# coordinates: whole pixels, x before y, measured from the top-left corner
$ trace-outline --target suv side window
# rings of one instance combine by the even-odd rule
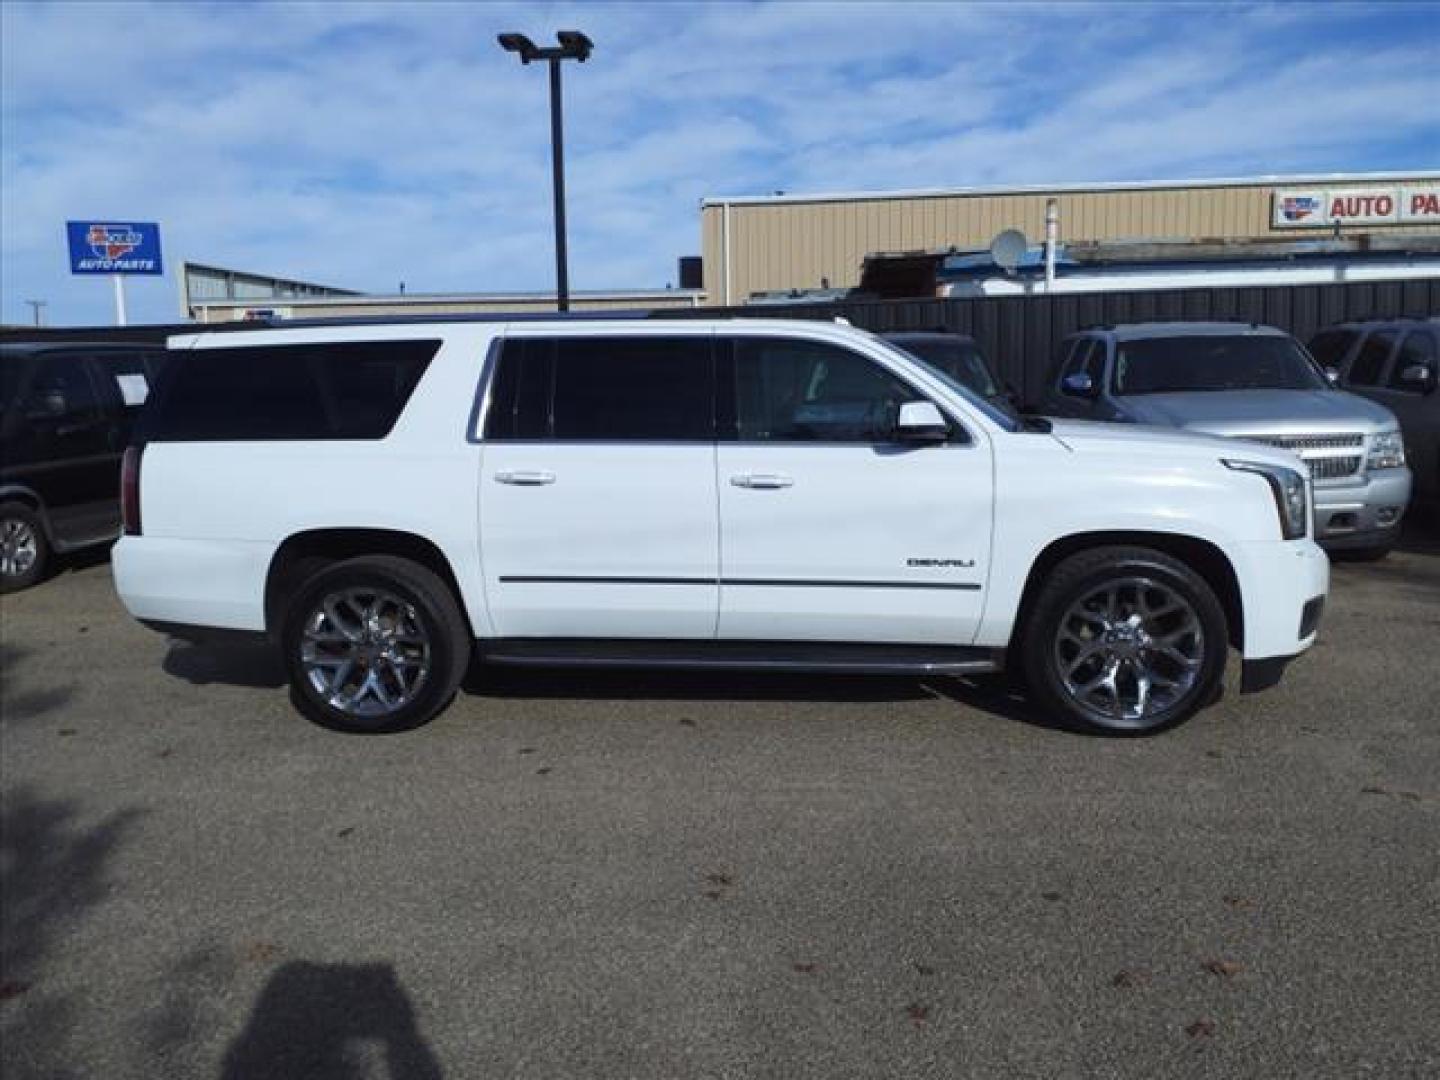
[[[1064,380],[1074,374],[1088,374],[1096,391],[1100,388],[1105,356],[1105,343],[1099,339],[1086,336],[1077,339],[1068,359],[1062,367],[1056,380],[1056,389],[1063,394],[1067,392],[1063,389]]]
[[[1372,332],[1362,344],[1352,363],[1346,382],[1351,385],[1362,386],[1375,386],[1380,384],[1384,376],[1386,363],[1395,345],[1398,333],[1392,330]]]
[[[721,401],[733,406],[733,415],[722,428],[725,436],[744,442],[834,442],[874,444],[892,442],[901,404],[929,399],[870,358],[828,343],[782,338],[739,337],[733,340],[733,370],[726,389],[733,391],[733,401],[724,393]]]
[[[76,354],[48,354],[38,360],[23,407],[24,416],[30,420],[47,420],[73,423],[93,420],[98,416],[100,404],[84,358]]]
[[[1089,347],[1091,343],[1089,338],[1080,337],[1071,340],[1068,344],[1068,349],[1065,353],[1064,358],[1057,366],[1054,378],[1054,383],[1057,389],[1063,384],[1064,379],[1080,370],[1080,364],[1088,353]]]
[[[441,343],[437,340],[396,340],[392,341],[196,348],[168,363],[153,405],[142,413],[140,438],[152,441],[379,440],[389,434]]]
[[[505,341],[492,387],[484,437],[489,440],[618,441],[712,441],[715,437],[714,406],[714,367],[709,336],[659,337],[516,338]]]
[[[1310,340],[1309,349],[1313,357],[1323,369],[1339,370],[1354,343],[1359,332],[1354,330],[1338,329],[1321,331]]]
[[[1427,331],[1417,330],[1409,333],[1401,343],[1391,370],[1388,386],[1391,389],[1414,393],[1421,392],[1412,384],[1401,381],[1401,373],[1407,368],[1414,365],[1424,365],[1434,372],[1437,366],[1437,351],[1435,337]],[[1434,377],[1433,373],[1430,379],[1433,385]]]

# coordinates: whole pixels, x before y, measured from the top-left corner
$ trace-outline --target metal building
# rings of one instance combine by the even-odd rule
[[[299,298],[191,300],[188,305],[189,316],[202,323],[218,323],[238,321],[266,321],[311,318],[368,318],[394,316],[429,316],[545,313],[557,310],[555,292],[508,293],[424,294],[366,294]],[[696,290],[676,289],[571,291],[570,302],[573,311],[644,311],[659,309],[698,307],[702,295]]]
[[[1161,182],[965,188],[891,192],[706,198],[702,204],[703,273],[707,304],[724,306],[743,303],[754,294],[786,290],[855,287],[866,255],[883,252],[984,249],[1004,229],[1019,229],[1034,241],[1044,237],[1047,202],[1057,201],[1061,241],[1296,239],[1364,234],[1440,235],[1440,171],[1399,173],[1332,174]]]

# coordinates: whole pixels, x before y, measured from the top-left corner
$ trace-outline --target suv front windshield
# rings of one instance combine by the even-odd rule
[[[986,397],[995,397],[1000,393],[976,345],[962,340],[903,338],[893,342],[931,367],[942,372]]]
[[[898,341],[882,338],[876,338],[888,347],[923,365],[926,371],[938,378],[980,409],[994,422],[1007,431],[1019,431],[1023,426],[1019,416],[1006,397],[995,388],[991,393],[982,392],[966,382],[963,378],[951,373],[945,366],[933,362],[916,347],[914,341]],[[974,354],[976,361],[984,372],[985,385],[996,387],[978,351],[972,346],[967,346]]]
[[[1272,335],[1227,335],[1182,336],[1124,341],[1119,344],[1114,375],[1114,392],[1118,395],[1251,389],[1327,390],[1330,385],[1310,358],[1292,338]]]

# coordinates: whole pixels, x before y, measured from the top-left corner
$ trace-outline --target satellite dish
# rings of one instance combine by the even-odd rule
[[[1028,249],[1028,243],[1024,233],[1017,229],[1007,229],[998,234],[991,243],[990,252],[995,263],[1008,274],[1014,274]]]

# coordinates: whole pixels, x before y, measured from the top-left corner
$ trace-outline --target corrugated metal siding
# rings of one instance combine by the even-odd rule
[[[984,248],[1004,228],[1020,228],[1034,244],[1043,240],[1046,193],[1023,193],[808,202],[731,205],[731,303],[742,302],[755,292],[818,287],[824,277],[835,287],[856,286],[863,256],[873,252],[955,247]],[[1262,185],[1059,193],[1062,238],[1075,241],[1132,238],[1219,238],[1302,237],[1316,233],[1271,228],[1271,184]],[[722,206],[711,203],[702,213],[702,246],[709,303],[723,303]],[[1405,231],[1440,234],[1440,226],[1405,226]]]
[[[1440,316],[1440,280],[1233,288],[1210,288],[971,299],[852,302],[698,309],[696,317],[740,316],[831,320],[843,316],[855,325],[874,331],[944,329],[973,335],[1002,378],[1015,387],[1026,401],[1035,399],[1046,376],[1056,345],[1065,335],[1087,326],[1156,320],[1214,320],[1256,322],[1278,327],[1305,341],[1325,325],[1366,317]]]

